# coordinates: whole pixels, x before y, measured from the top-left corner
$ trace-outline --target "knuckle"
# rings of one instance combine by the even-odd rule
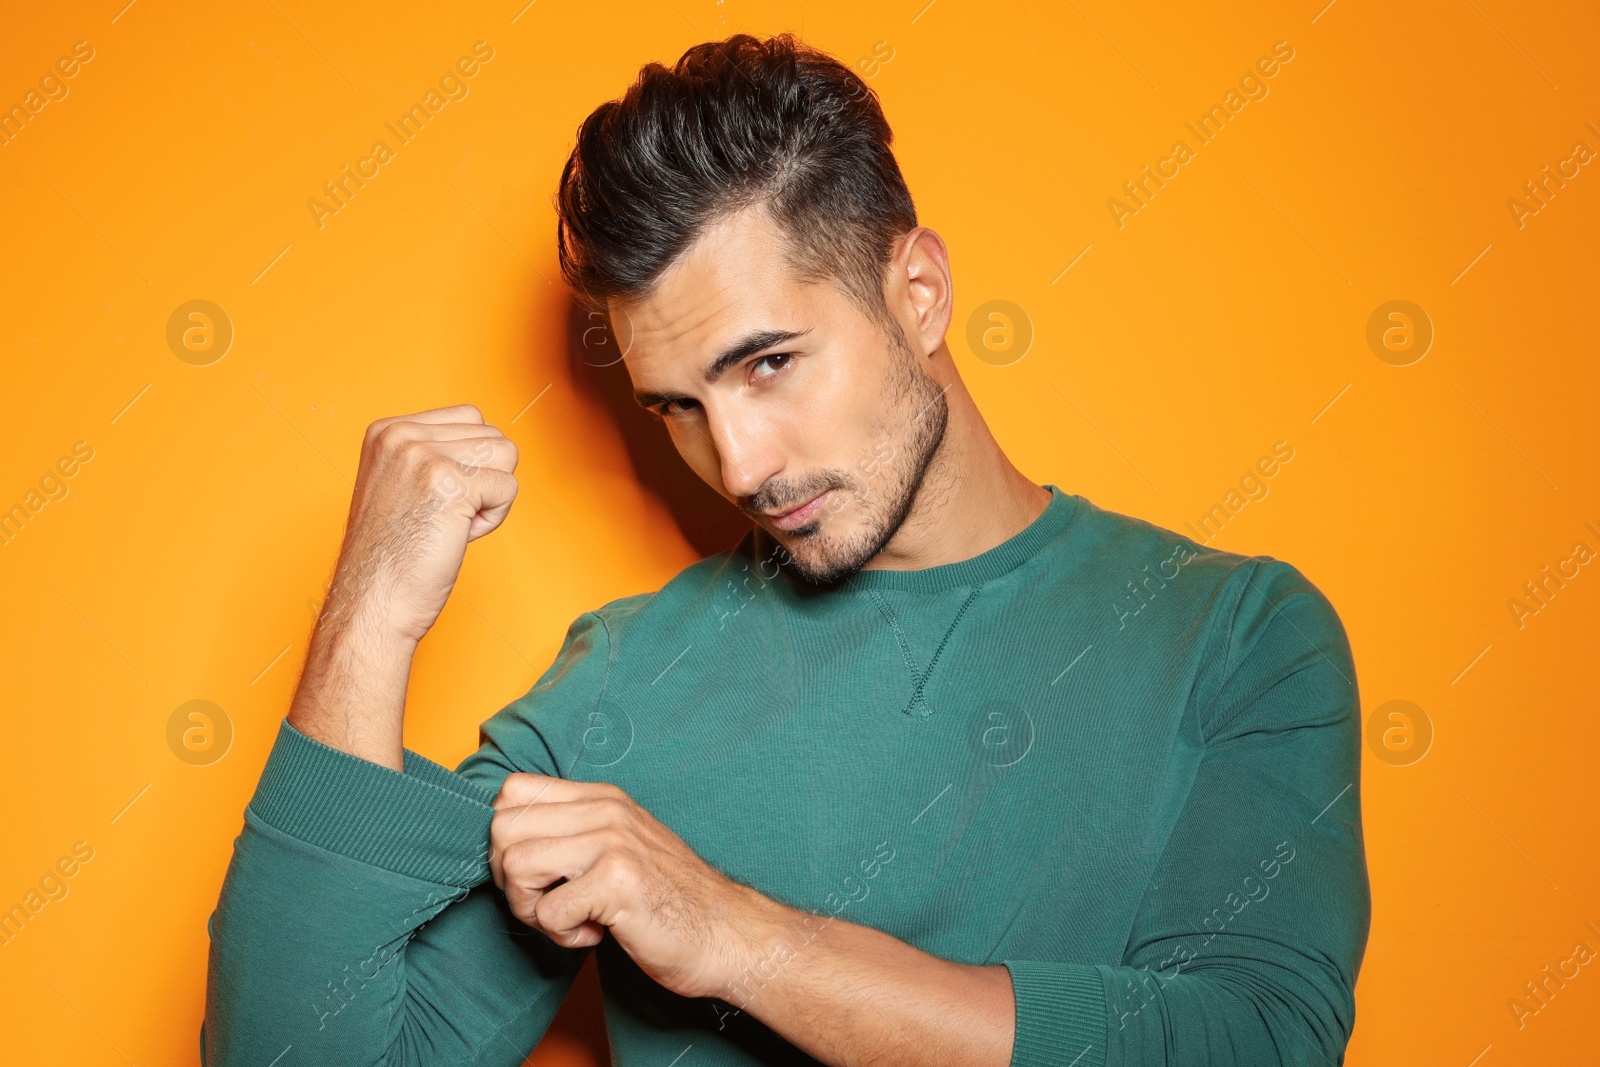
[[[509,837],[515,816],[518,809],[514,808],[503,808],[496,811],[491,819],[490,830],[491,845],[498,845],[497,849],[503,861],[511,843]]]
[[[537,913],[542,894],[531,893],[514,886],[508,886],[506,893],[507,902],[513,914],[523,923],[530,926],[537,926]]]
[[[450,460],[434,451],[429,450],[418,454],[414,461],[418,474],[429,488],[446,489],[454,485],[456,478],[456,465]]]
[[[583,911],[585,903],[590,899],[590,882],[586,880],[569,880],[554,888],[542,893],[534,908],[538,923],[548,927],[566,926],[574,913]]]
[[[415,438],[408,432],[404,423],[395,420],[383,426],[373,437],[373,446],[382,455],[407,455],[416,443]]]
[[[500,852],[500,864],[508,886],[519,883],[518,874],[527,868],[531,859],[530,848],[534,843],[526,840],[511,840],[503,843]]]
[[[514,803],[525,803],[530,794],[536,779],[534,775],[523,772],[513,772],[507,776],[501,787],[501,795]]]
[[[415,465],[424,465],[437,455],[430,442],[414,437],[396,438],[392,436],[386,448],[407,463]]]
[[[600,882],[614,892],[621,894],[631,891],[634,885],[634,873],[629,865],[613,855],[609,855],[596,863],[594,873]]]
[[[402,415],[395,415],[377,418],[367,425],[365,435],[368,440],[376,440],[384,431],[404,422],[407,417]]]

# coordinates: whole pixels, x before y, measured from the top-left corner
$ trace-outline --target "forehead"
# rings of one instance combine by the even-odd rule
[[[659,279],[647,298],[613,305],[612,320],[627,353],[626,361],[637,385],[679,368],[698,365],[731,342],[755,329],[805,330],[806,312],[831,286],[800,283],[786,260],[783,234],[758,206],[727,215],[708,226],[698,239]]]

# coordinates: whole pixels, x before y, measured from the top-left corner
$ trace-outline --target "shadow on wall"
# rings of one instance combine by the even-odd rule
[[[634,402],[630,377],[617,342],[604,316],[586,310],[576,298],[569,297],[566,334],[569,375],[577,391],[588,396],[609,417],[624,445],[637,481],[645,491],[657,497],[670,513],[683,536],[701,557],[717,554],[733,546],[752,526],[752,521],[697,476],[681,458],[663,426]]]

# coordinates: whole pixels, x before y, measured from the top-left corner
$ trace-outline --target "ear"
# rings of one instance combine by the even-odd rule
[[[906,304],[916,318],[914,332],[910,335],[921,356],[930,354],[942,347],[953,313],[953,287],[947,248],[937,233],[926,227],[916,227],[902,239],[891,267],[896,280],[904,282]]]

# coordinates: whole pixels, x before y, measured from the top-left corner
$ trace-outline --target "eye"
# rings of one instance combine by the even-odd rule
[[[680,398],[664,402],[655,409],[656,414],[669,418],[684,414],[690,409],[688,405],[695,405],[696,401],[691,398]],[[674,404],[687,405],[678,411],[673,409]]]
[[[748,365],[754,368],[766,363],[771,369],[766,373],[756,373],[751,376],[758,381],[774,378],[782,374],[793,361],[796,354],[784,352],[765,355],[752,360]],[[669,419],[686,415],[698,406],[698,402],[686,396],[665,401],[649,410],[660,417]]]
[[[783,371],[792,361],[794,357],[794,353],[773,353],[759,358],[753,362],[751,366],[758,366],[763,363],[773,365],[771,361],[779,361],[771,372],[767,374],[759,374],[755,375],[756,380],[774,377]]]

